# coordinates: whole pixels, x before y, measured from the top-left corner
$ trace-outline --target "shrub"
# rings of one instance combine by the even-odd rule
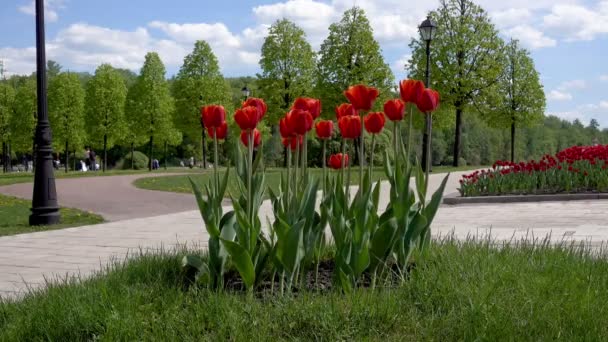
[[[128,170],[133,169],[138,170],[142,170],[148,168],[149,162],[149,158],[143,153],[138,151],[134,151],[133,156],[134,161],[132,165],[131,158],[131,153],[127,153],[116,165],[117,169]]]

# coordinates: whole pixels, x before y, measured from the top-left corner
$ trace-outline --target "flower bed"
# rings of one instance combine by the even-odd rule
[[[460,186],[459,190],[462,197],[510,195],[534,195],[543,194],[608,192],[608,145],[599,145],[595,146],[574,146],[561,151],[554,156],[546,155],[539,161],[534,161],[515,163],[504,161],[497,161],[490,170],[476,171],[463,177],[460,181]]]
[[[208,235],[208,257],[205,261],[195,255],[184,256],[183,269],[192,283],[214,289],[225,289],[230,282],[237,283],[251,293],[270,283],[272,289],[282,294],[305,286],[308,278],[328,278],[325,272],[319,272],[322,256],[329,246],[337,252],[330,262],[332,284],[348,293],[360,286],[371,286],[397,275],[404,281],[413,255],[424,255],[431,242],[431,224],[436,213],[447,181],[447,175],[434,195],[427,194],[428,173],[423,173],[419,165],[411,165],[409,154],[412,143],[403,144],[396,133],[405,115],[405,103],[411,103],[428,116],[439,106],[439,94],[419,81],[407,80],[400,83],[401,99],[391,100],[384,105],[385,112],[371,112],[379,93],[377,89],[363,85],[352,86],[343,93],[349,102],[336,107],[337,126],[343,140],[341,153],[326,157],[326,142],[334,133],[334,120],[317,120],[321,113],[321,100],[303,97],[296,99],[291,109],[278,123],[287,153],[287,171],[281,175],[279,189],[268,189],[263,164],[263,137],[256,127],[266,114],[267,106],[262,99],[250,98],[234,113],[234,120],[239,127],[242,146],[238,146],[234,160],[238,190],[229,193],[234,210],[224,213],[222,207],[230,170],[221,177],[217,169],[218,145],[226,136],[226,114],[223,106],[213,105],[202,108],[203,121],[214,144],[214,177],[201,189],[191,182]],[[386,208],[379,208],[380,182],[372,182],[373,159],[376,137],[384,128],[387,119],[393,122],[393,151],[383,151],[386,177],[391,185],[390,202]],[[308,170],[307,135],[312,134],[313,128],[317,138],[323,142],[323,175],[321,180],[314,180]],[[359,188],[353,197],[350,190],[352,150],[357,151]],[[258,212],[267,191],[273,208],[273,217],[260,218]],[[410,185],[410,177],[415,177],[417,197]],[[325,233],[327,226],[331,232],[331,247]],[[365,139],[371,139],[371,150],[365,148]],[[262,219],[268,220],[267,231],[262,228]],[[412,115],[410,111],[408,129],[412,128]]]

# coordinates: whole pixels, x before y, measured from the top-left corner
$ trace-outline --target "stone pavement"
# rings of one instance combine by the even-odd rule
[[[0,296],[16,297],[26,292],[28,288],[37,288],[44,285],[46,279],[76,275],[87,276],[100,269],[112,260],[121,260],[131,254],[144,250],[163,248],[170,249],[183,244],[206,245],[207,236],[198,211],[191,210],[167,215],[112,222],[98,225],[4,237],[0,237]],[[608,223],[605,216],[608,211],[608,200],[561,202],[450,206],[441,206],[433,225],[434,236],[454,235],[459,238],[470,236],[483,237],[489,235],[498,240],[520,239],[527,237],[543,238],[550,234],[553,242],[582,241],[598,247],[608,240]],[[461,172],[451,176],[446,193],[455,192]],[[260,211],[261,218],[271,214],[271,204],[266,200]],[[443,175],[432,175],[430,189],[437,188]],[[382,200],[386,203],[388,185],[384,183]]]

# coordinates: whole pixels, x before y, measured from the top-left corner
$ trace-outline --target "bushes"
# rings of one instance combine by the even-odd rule
[[[128,170],[130,169],[141,170],[148,168],[149,162],[149,158],[143,153],[138,151],[134,151],[133,158],[134,162],[132,164],[131,157],[131,153],[127,153],[117,164],[116,167],[117,169]]]

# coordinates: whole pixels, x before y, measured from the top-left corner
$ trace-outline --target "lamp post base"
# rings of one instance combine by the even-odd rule
[[[40,207],[31,209],[32,213],[29,217],[29,226],[51,225],[59,223],[60,219],[59,208],[57,207]]]

